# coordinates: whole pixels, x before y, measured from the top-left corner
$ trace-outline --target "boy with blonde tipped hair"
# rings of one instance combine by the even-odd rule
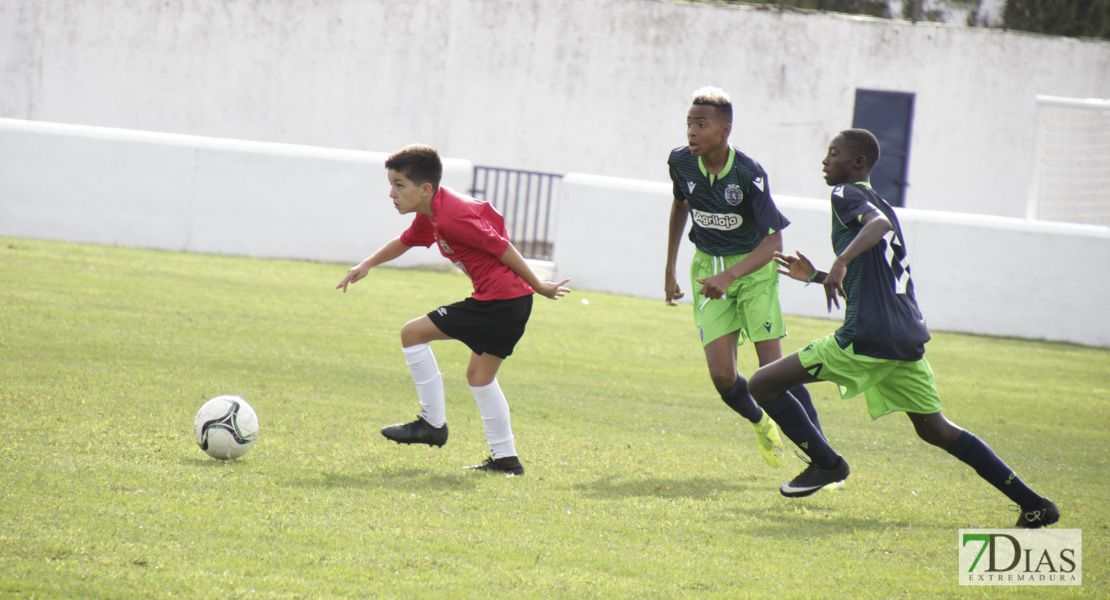
[[[689,219],[693,221],[688,238],[697,247],[691,269],[691,288],[696,291],[692,308],[713,384],[724,403],[753,424],[760,453],[769,466],[778,467],[783,459],[783,446],[775,424],[750,396],[745,378],[737,371],[737,347],[746,339],[752,341],[760,366],[782,357],[781,340],[786,334],[778,293],[778,274],[772,261],[773,253],[782,249],[782,231],[790,222],[779,212],[772,199],[767,174],[760,165],[728,142],[732,126],[732,104],[726,92],[709,86],[696,91],[686,119],[687,145],[673,149],[668,160],[673,187],[665,278],[665,299],[667,306],[684,296],[675,276],[679,243]],[[808,392],[803,385],[793,390],[806,409],[816,427],[821,427]]]

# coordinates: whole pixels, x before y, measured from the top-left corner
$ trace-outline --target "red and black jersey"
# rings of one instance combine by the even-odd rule
[[[476,300],[501,300],[517,298],[534,293],[533,289],[517,274],[501,262],[500,258],[510,244],[503,218],[492,205],[457,193],[447,187],[440,187],[431,203],[432,216],[417,214],[412,224],[401,236],[401,242],[407,246],[429,246],[437,244],[442,255],[450,260],[471,278],[474,289],[472,297]]]

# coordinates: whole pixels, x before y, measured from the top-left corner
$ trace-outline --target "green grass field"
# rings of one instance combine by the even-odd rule
[[[511,478],[461,470],[488,455],[480,418],[463,376],[469,351],[453,341],[433,345],[447,388],[451,441],[442,449],[399,446],[379,436],[380,426],[412,419],[419,409],[397,337],[403,322],[469,294],[469,282],[458,273],[379,269],[345,295],[333,290],[348,266],[194,255],[0,237],[0,597],[27,598],[1100,598],[1109,597],[1110,351],[1070,345],[936,333],[928,349],[949,418],[983,438],[1035,489],[1055,499],[1064,514],[1058,527],[1084,530],[1084,585],[1077,588],[960,587],[957,580],[959,528],[1010,528],[1016,518],[1007,499],[952,457],[919,441],[900,414],[870,422],[861,398],[840,401],[827,383],[811,387],[831,442],[850,460],[854,473],[842,488],[795,501],[782,498],[776,489],[804,466],[791,456],[780,470],[763,465],[750,430],[713,393],[688,308],[579,290],[557,303],[538,298],[528,333],[500,374],[526,476]],[[192,417],[205,400],[218,394],[242,394],[261,415],[260,440],[243,460],[222,464],[205,456],[192,441]],[[792,318],[784,349],[791,351],[835,329],[835,322]],[[742,371],[755,369],[754,351],[740,348]]]

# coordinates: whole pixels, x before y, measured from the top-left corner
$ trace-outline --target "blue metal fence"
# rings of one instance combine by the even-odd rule
[[[490,202],[504,217],[509,238],[525,258],[552,261],[553,251],[551,221],[553,208],[559,193],[562,175],[558,174],[480,166],[475,166],[470,193],[474,198]]]

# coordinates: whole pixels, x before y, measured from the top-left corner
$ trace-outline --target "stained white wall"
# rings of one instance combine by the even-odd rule
[[[1110,98],[1110,44],[988,30],[657,0],[562,0],[555,2],[508,0],[373,0],[137,2],[133,0],[6,0],[0,3],[0,117],[5,117],[386,152],[416,140],[437,145],[446,156],[464,156],[478,164],[665,181],[667,152],[684,142],[684,117],[693,89],[711,83],[730,91],[738,111],[732,140],[766,166],[775,192],[811,198],[824,195],[818,163],[832,134],[851,125],[855,89],[864,87],[917,94],[907,205],[916,208],[1018,217],[1024,214],[1032,163],[1034,95]]]
[[[899,209],[899,217],[907,242],[916,296],[931,329],[1072,342],[1110,347],[1110,324],[1098,299],[1110,292],[1110,281],[1094,272],[1110,264],[1110,230],[1099,227],[1053,223],[1039,223],[1010,218],[965,215],[945,212]],[[564,178],[564,190],[555,245],[556,276],[571,277],[580,288],[659,299],[661,303],[671,192],[668,185],[631,180],[573,174]],[[834,260],[829,237],[831,214],[827,191],[819,200],[776,195],[776,203],[792,223],[783,233],[785,251],[800,251],[824,269]],[[823,288],[783,279],[779,289],[785,314],[842,320],[843,311],[827,312]],[[680,249],[678,279],[689,300],[689,265],[694,249],[686,237]]]
[[[360,260],[403,231],[412,219],[398,214],[393,206],[383,164],[387,154],[15,120],[0,119],[0,235],[84,242],[191,252],[343,262]],[[467,160],[445,159],[443,184],[463,191],[469,187],[474,166]],[[398,267],[441,263],[442,259],[434,249],[414,248],[395,262]]]
[[[357,261],[406,228],[412,217],[398,215],[389,199],[381,154],[0,119],[0,235],[263,257],[313,259],[345,263]],[[923,311],[933,329],[1067,341],[1110,347],[1110,322],[1099,299],[1110,297],[1110,280],[1101,275],[1110,261],[1110,229],[1012,219],[904,209],[899,214],[909,246],[913,277]],[[558,276],[572,276],[574,288],[661,299],[671,190],[667,184],[570,173],[564,180],[555,215],[554,257]],[[783,232],[786,250],[800,250],[825,267],[833,260],[828,238],[830,211],[825,193],[817,200],[776,195],[776,202],[793,223]],[[783,281],[781,296],[785,313],[828,318],[821,288]],[[470,182],[471,162],[446,160],[444,185],[464,190]],[[435,250],[412,249],[395,265],[446,264]],[[686,240],[680,254],[680,282],[687,282],[692,245]]]

